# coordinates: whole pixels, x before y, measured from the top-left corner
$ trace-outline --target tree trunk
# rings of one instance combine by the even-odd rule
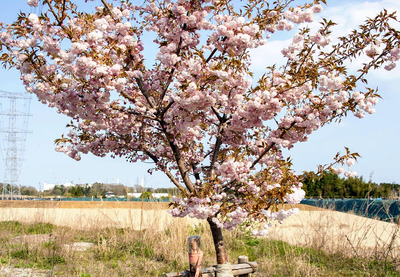
[[[212,218],[208,218],[207,220],[210,226],[212,234],[215,250],[216,252],[217,264],[224,264],[228,262],[228,259],[224,242],[222,233],[222,229],[215,224],[212,220]]]

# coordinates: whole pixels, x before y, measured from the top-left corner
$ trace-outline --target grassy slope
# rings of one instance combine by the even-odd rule
[[[63,227],[57,227],[47,223],[24,224],[14,221],[0,222],[0,261],[3,266],[26,267],[32,267],[49,270],[58,276],[158,276],[166,272],[180,271],[187,267],[186,240],[187,236],[195,234],[202,236],[202,248],[205,253],[204,268],[215,264],[211,238],[207,226],[201,225],[194,227],[173,225],[163,231],[147,230],[141,232],[128,229],[95,229],[86,231],[74,230]],[[253,276],[399,276],[396,261],[386,257],[357,257],[342,253],[327,254],[321,249],[317,249],[292,246],[284,242],[250,237],[244,231],[237,230],[225,234],[230,260],[233,264],[239,255],[247,255],[251,261],[257,261],[259,265],[259,272]],[[95,245],[89,250],[81,252],[67,249],[64,245],[80,241],[91,242]],[[35,235],[31,241],[20,239],[25,235]]]

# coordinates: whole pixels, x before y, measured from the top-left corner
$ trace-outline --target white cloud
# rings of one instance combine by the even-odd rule
[[[335,33],[340,35],[344,35],[356,27],[364,22],[368,17],[372,18],[384,9],[384,8],[388,10],[388,12],[399,11],[400,9],[400,1],[396,0],[385,0],[381,1],[369,1],[357,2],[351,1],[335,6],[326,6],[324,11],[320,14],[320,18],[323,17],[331,20],[339,24],[335,29]]]
[[[328,5],[322,13],[320,18],[316,18],[316,20],[320,20],[322,18],[327,18],[338,24],[333,29],[332,37],[344,36],[349,33],[354,29],[356,29],[359,25],[364,23],[367,18],[372,18],[385,9],[390,13],[395,11],[399,14],[400,10],[400,1],[396,0],[384,0],[380,1],[349,2],[332,7]],[[372,72],[369,76],[370,78],[384,80],[386,81],[398,79],[400,72],[400,66],[389,72],[383,69],[379,69]],[[360,57],[349,66],[349,70],[353,71],[361,67],[363,63],[369,62],[371,60],[366,57]],[[399,29],[400,24],[392,23]]]
[[[400,14],[400,0],[383,0],[381,1],[362,1],[358,2],[352,1],[334,1],[328,2],[328,6],[324,6],[324,11],[316,17],[314,22],[307,25],[311,30],[311,32],[316,32],[320,26],[323,17],[338,24],[332,28],[332,36],[333,42],[337,41],[336,37],[348,35],[352,30],[357,28],[361,24],[363,24],[368,17],[374,17],[385,8],[390,12],[396,11]],[[269,40],[267,44],[259,48],[250,51],[252,62],[251,70],[258,75],[262,72],[265,72],[265,68],[274,64],[278,66],[282,65],[286,60],[281,53],[282,49],[290,44],[291,39],[279,40],[279,34],[272,37],[277,39],[273,40]],[[389,72],[383,69],[376,70],[368,76],[374,79],[379,79],[387,81],[392,80],[397,80],[400,75],[400,65],[393,70]],[[368,62],[370,59],[366,57],[358,57],[349,67],[350,72],[355,71],[363,65],[361,64]],[[307,24],[301,24],[298,28],[304,28]],[[396,26],[400,28],[400,23]]]
[[[252,61],[251,70],[254,72],[264,72],[267,66],[271,66],[275,64],[278,66],[282,65],[285,60],[282,54],[281,55],[281,50],[289,45],[291,40],[276,40],[272,41],[268,41],[266,45],[263,46],[256,49],[251,49],[250,53]]]
[[[383,97],[376,107],[377,112],[373,115],[368,115],[365,119],[360,120],[350,116],[338,124],[333,124],[325,127],[310,136],[310,140],[305,143],[298,144],[288,153],[292,156],[294,163],[294,169],[299,173],[303,170],[316,170],[318,164],[329,163],[337,151],[343,150],[343,146],[348,146],[353,152],[359,152],[362,157],[354,168],[362,176],[367,179],[370,174],[374,173],[373,179],[377,182],[400,182],[398,171],[398,165],[400,130],[395,121],[395,115],[400,99],[400,90],[397,82],[400,75],[400,63],[397,68],[389,72],[383,69],[376,70],[367,77],[371,87],[378,87]],[[395,10],[400,11],[400,0],[360,1],[330,0],[321,16],[338,23],[334,30],[333,36],[343,36],[364,22],[367,17],[373,17],[385,8],[390,12]],[[250,52],[253,61],[252,70],[259,74],[268,65],[281,64],[285,61],[280,51],[290,43],[286,33],[285,37],[281,36],[280,40],[270,41],[264,46]],[[315,22],[310,26],[315,32],[320,25],[321,18],[316,17]],[[350,68],[358,67],[367,60],[361,59]]]

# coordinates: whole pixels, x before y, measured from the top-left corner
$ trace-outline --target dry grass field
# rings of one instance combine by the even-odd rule
[[[158,276],[162,273],[184,270],[187,266],[186,238],[190,235],[201,235],[205,256],[204,267],[215,264],[212,240],[206,222],[188,218],[172,218],[167,212],[168,204],[155,202],[69,202],[47,201],[0,201],[0,276],[78,276],[82,277],[97,276]],[[302,205],[297,205],[301,211],[299,215],[291,217],[281,225],[271,228],[268,238],[253,238],[243,229],[225,233],[230,259],[233,264],[239,255],[246,255],[260,265],[259,272],[253,276],[400,276],[400,234],[399,225],[348,214]],[[17,275],[12,269],[23,267],[34,268],[42,272],[38,275],[33,274]],[[91,243],[89,249],[81,249],[76,245]]]
[[[26,223],[43,222],[50,223],[59,226],[64,226],[76,229],[82,229],[89,230],[93,228],[103,227],[130,228],[137,230],[142,230],[148,228],[157,226],[160,230],[165,229],[168,225],[178,221],[188,224],[195,224],[201,221],[195,219],[191,219],[187,217],[182,219],[172,218],[168,213],[168,203],[162,202],[128,202],[106,201],[89,202],[69,201],[0,201],[0,221],[17,221]],[[314,207],[303,205],[298,206],[303,210],[312,211],[322,209]]]

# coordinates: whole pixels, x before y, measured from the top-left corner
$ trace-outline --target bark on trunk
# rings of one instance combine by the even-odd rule
[[[216,252],[217,264],[224,264],[228,263],[228,259],[226,250],[224,242],[222,233],[222,229],[215,224],[212,220],[212,218],[208,218],[207,220],[210,226],[214,243],[215,250]]]

